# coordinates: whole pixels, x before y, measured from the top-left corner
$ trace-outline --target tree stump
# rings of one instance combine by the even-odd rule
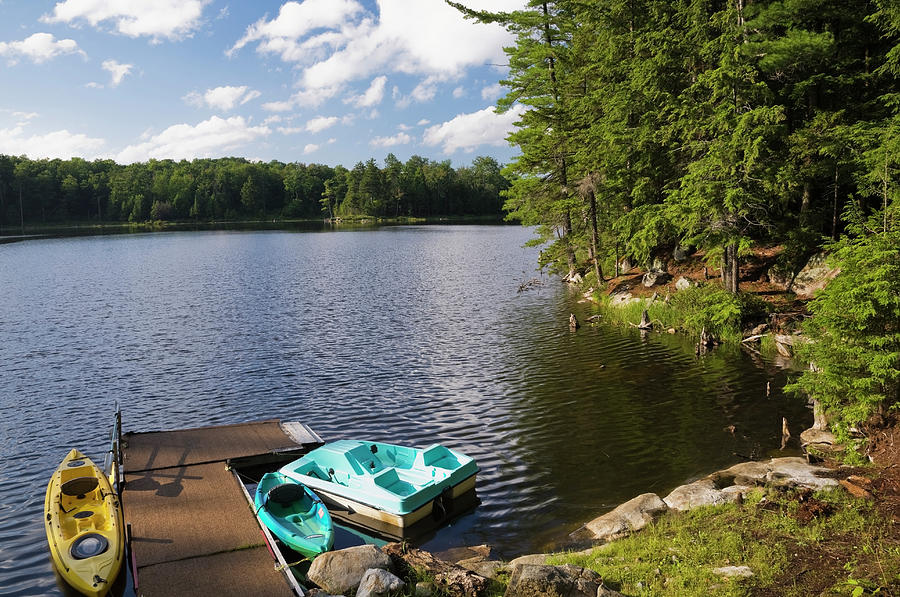
[[[648,330],[652,329],[652,323],[650,320],[649,315],[647,310],[643,310],[640,322],[638,328],[642,330]]]
[[[449,595],[453,597],[478,597],[486,593],[489,583],[488,579],[457,565],[439,559],[429,552],[413,548],[409,548],[400,543],[391,543],[382,547],[382,552],[390,557],[396,569],[408,575],[410,569],[423,570],[434,578],[434,583]]]

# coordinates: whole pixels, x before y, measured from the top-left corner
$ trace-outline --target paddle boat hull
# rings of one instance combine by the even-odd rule
[[[51,478],[46,491],[44,512],[45,528],[53,561],[62,578],[77,591],[92,597],[106,595],[119,573],[123,562],[125,539],[121,504],[106,475],[89,459],[74,448],[67,455]]]
[[[282,467],[279,471],[286,476],[302,482],[317,492],[328,505],[336,510],[345,510],[402,529],[409,527],[430,515],[436,519],[444,518],[453,499],[474,489],[478,469],[474,459],[437,444],[421,449],[382,443],[353,440],[339,440],[325,445]]]
[[[331,548],[334,541],[334,530],[330,514],[321,499],[306,486],[277,472],[264,474],[257,486],[254,502],[258,517],[276,537],[293,550],[311,559]]]

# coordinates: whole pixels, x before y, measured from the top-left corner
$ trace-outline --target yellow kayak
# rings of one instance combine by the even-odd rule
[[[74,588],[88,596],[105,596],[116,579],[122,565],[125,542],[122,512],[118,497],[103,472],[78,450],[72,449],[54,473],[48,485],[45,500],[45,527],[52,558],[60,574]]]

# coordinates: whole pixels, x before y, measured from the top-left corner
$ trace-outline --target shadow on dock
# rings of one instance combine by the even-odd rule
[[[300,454],[321,444],[321,438],[303,424],[268,421],[175,431],[124,434],[122,443],[124,482],[122,500],[126,519],[132,526],[132,545],[137,567],[136,593],[145,596],[184,594],[223,597],[229,595],[294,595],[282,572],[276,570],[262,533],[239,483],[226,466],[227,460],[287,452]]]

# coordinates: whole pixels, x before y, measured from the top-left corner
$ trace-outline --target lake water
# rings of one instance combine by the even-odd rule
[[[530,231],[513,226],[413,226],[347,231],[184,232],[31,240],[0,247],[0,595],[36,595],[57,593],[41,521],[47,479],[70,448],[78,447],[102,463],[115,404],[122,406],[125,432],[180,428],[274,418],[304,421],[327,439],[360,438],[419,446],[439,442],[478,459],[480,507],[438,534],[424,546],[433,550],[488,542],[506,558],[550,547],[588,520],[644,491],[664,493],[688,480],[749,457],[763,457],[780,449],[782,415],[789,419],[795,436],[812,418],[804,404],[781,394],[786,372],[734,347],[696,358],[688,338],[599,325],[568,331],[569,312],[584,320],[591,310],[555,278],[534,290],[518,292],[520,283],[536,277],[537,249],[523,248]]]

